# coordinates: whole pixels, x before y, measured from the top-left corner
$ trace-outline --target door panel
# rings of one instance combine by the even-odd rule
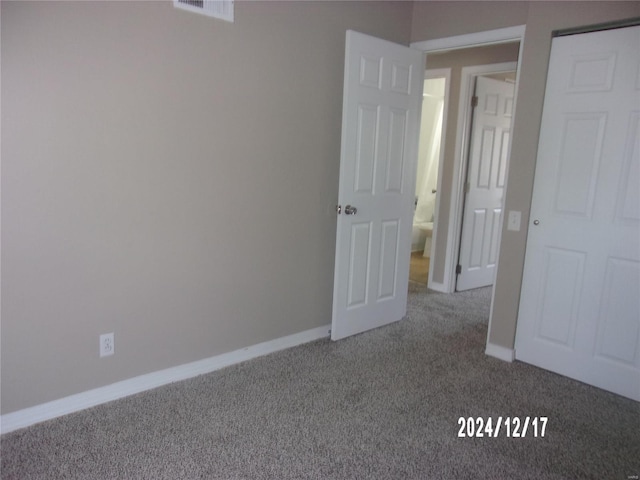
[[[348,307],[352,308],[366,304],[368,273],[370,263],[369,259],[369,255],[371,239],[371,227],[370,223],[358,223],[351,226],[351,234],[349,280]]]
[[[640,280],[639,263],[623,259],[609,258],[607,264],[604,286],[602,311],[599,316],[596,351],[596,355],[618,362],[633,366],[636,358],[638,345],[636,340],[639,333],[640,303],[634,302],[627,308],[628,299],[636,297],[640,291]]]
[[[493,218],[491,222],[491,241],[489,253],[488,265],[496,265],[498,258],[499,249],[498,248],[499,244],[500,230],[500,221],[502,212],[502,208],[494,208],[492,212]]]
[[[584,264],[585,256],[584,252],[553,248],[547,248],[544,254],[543,267],[541,281],[542,293],[538,306],[538,324],[537,333],[540,338],[569,348],[573,348],[575,326],[578,312],[577,308],[580,302],[581,290],[581,279],[584,273]]]
[[[370,105],[362,104],[358,106],[357,142],[356,165],[354,192],[361,193],[369,193],[373,191],[374,168],[375,167],[377,130],[379,125],[379,110],[376,105]]]
[[[640,26],[562,37],[553,40],[538,151],[516,340],[516,358],[640,401],[640,199],[638,195],[640,136],[640,87],[638,83]]]
[[[385,192],[390,193],[401,194],[404,168],[404,146],[407,133],[406,128],[408,111],[403,109],[396,109],[390,108],[390,122],[388,138],[388,154],[386,155],[387,163],[386,179],[385,184]]]
[[[558,158],[558,180],[554,194],[556,212],[590,218],[595,194],[596,183],[602,154],[602,141],[606,124],[606,113],[565,113],[563,129],[559,132],[560,142],[560,154]]]
[[[396,286],[397,281],[396,272],[397,257],[399,250],[399,238],[400,228],[399,221],[395,220],[382,222],[381,254],[380,263],[380,272],[378,278],[378,300],[390,299],[395,296]]]
[[[640,185],[640,143],[633,140],[640,138],[640,112],[632,112],[630,116],[625,152],[624,166],[622,176],[620,180],[620,197],[617,217],[620,220],[636,223],[640,220],[640,188],[637,187]],[[636,90],[640,90],[639,85]]]
[[[419,123],[419,114],[424,66],[422,52],[349,30],[346,41],[345,70],[339,200],[343,213],[338,215],[337,225],[332,334],[334,340],[399,320],[406,314],[406,308]],[[356,207],[355,214],[346,214],[346,205]]]
[[[475,94],[477,102],[473,115],[467,176],[467,190],[464,209],[459,258],[460,272],[457,277],[456,290],[461,291],[493,284],[498,250],[500,220],[502,212],[502,197],[504,189],[507,165],[514,91],[513,84],[483,77],[477,77]]]
[[[500,160],[498,168],[498,173],[497,186],[500,188],[504,188],[506,181],[506,171],[508,162],[508,158],[510,141],[510,130],[503,130],[502,135],[500,156]]]

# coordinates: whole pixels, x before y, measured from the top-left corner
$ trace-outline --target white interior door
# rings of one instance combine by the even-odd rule
[[[640,400],[640,57],[640,26],[555,38],[552,47],[539,144],[516,340],[516,358],[636,400]]]
[[[337,227],[332,326],[331,337],[335,340],[399,320],[406,314],[406,309],[416,166],[424,65],[423,52],[348,30],[346,42],[339,197],[341,211],[338,216]]]
[[[456,287],[458,291],[493,285],[498,252],[504,188],[506,177],[512,116],[513,114],[514,84],[480,76],[476,80],[465,198]]]

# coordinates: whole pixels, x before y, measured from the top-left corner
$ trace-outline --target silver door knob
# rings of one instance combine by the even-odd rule
[[[537,226],[540,223],[538,219],[537,219],[533,221],[533,224]]]
[[[357,208],[353,206],[349,205],[347,205],[346,207],[345,205],[344,211],[345,215],[355,215],[357,212]]]

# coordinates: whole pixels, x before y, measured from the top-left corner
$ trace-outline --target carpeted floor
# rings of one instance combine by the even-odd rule
[[[412,283],[407,320],[337,342],[321,340],[4,435],[1,439],[1,479],[414,479],[627,479],[640,474],[640,404],[519,362],[511,364],[484,355],[490,288],[451,295],[434,293]],[[504,431],[496,438],[458,438],[458,417],[497,418],[501,416],[547,416],[545,437],[509,438]]]

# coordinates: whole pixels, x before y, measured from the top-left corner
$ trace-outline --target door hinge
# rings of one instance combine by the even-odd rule
[[[478,106],[478,98],[477,96],[473,96],[471,100],[471,106],[474,108]]]
[[[467,195],[470,191],[470,182],[467,182],[465,185],[465,192]]]
[[[456,274],[461,274],[462,272],[462,267],[459,263],[456,267]]]

